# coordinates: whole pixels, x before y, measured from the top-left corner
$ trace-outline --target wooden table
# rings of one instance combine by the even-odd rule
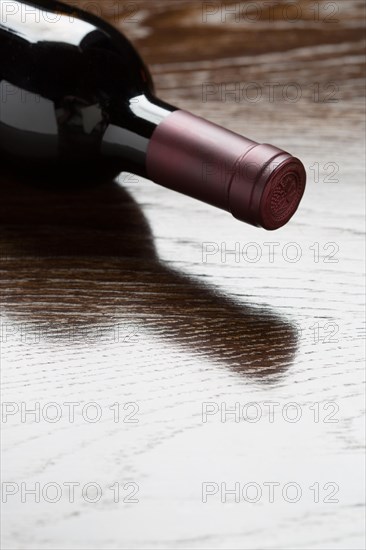
[[[364,135],[363,10],[361,1],[312,2],[241,3],[162,0],[121,2],[74,2],[113,21],[134,42],[151,69],[161,98],[249,137],[287,149],[304,161],[308,175],[307,193],[296,216],[285,228],[271,233],[242,224],[225,213],[124,173],[118,181],[85,191],[41,190],[2,174],[0,234],[2,287],[1,353],[2,365],[2,467],[4,496],[2,538],[5,549],[197,549],[364,549],[364,363],[365,333],[364,308]],[[27,491],[32,487],[39,491],[39,502]]]

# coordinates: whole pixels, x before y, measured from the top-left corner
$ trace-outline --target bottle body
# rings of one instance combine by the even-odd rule
[[[12,0],[1,13],[0,28],[0,156],[1,162],[51,181],[61,180],[64,185],[78,181],[87,183],[113,177],[124,170],[145,177],[168,188],[181,192],[230,212],[237,218],[251,224],[274,230],[287,222],[296,210],[305,188],[305,171],[300,161],[276,147],[259,144],[170,105],[155,97],[153,84],[149,71],[129,41],[113,27],[96,17],[53,0]]]
[[[13,1],[2,17],[0,29],[0,152],[2,159],[17,164],[21,161],[26,166],[56,175],[80,177],[86,170],[92,175],[117,174],[123,170],[146,176],[145,163],[147,147],[152,134],[158,124],[175,108],[165,104],[154,97],[152,80],[148,70],[137,53],[125,37],[110,26],[85,13],[56,2],[38,0],[21,2]]]

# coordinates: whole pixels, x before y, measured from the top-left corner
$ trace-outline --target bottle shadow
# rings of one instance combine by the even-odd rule
[[[269,307],[240,303],[216,288],[168,266],[159,260],[149,225],[140,208],[128,192],[115,181],[106,181],[86,189],[83,185],[73,188],[47,187],[27,177],[19,177],[3,171],[0,177],[0,240],[4,279],[3,306],[8,322],[40,324],[52,341],[52,333],[67,346],[70,336],[70,326],[94,328],[132,323],[165,341],[169,339],[180,349],[222,365],[241,375],[253,377],[263,383],[268,383],[284,374],[295,358],[299,339],[296,325]]]

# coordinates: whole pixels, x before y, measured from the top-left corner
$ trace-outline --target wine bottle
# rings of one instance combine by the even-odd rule
[[[22,168],[40,177],[46,173],[50,182],[60,178],[66,183],[81,178],[96,179],[126,171],[148,178],[159,184],[230,212],[239,220],[268,229],[275,229],[285,224],[296,210],[304,191],[306,175],[302,163],[288,153],[270,145],[257,143],[156,98],[149,71],[132,45],[117,29],[95,16],[54,0],[0,0],[0,160],[18,169]]]

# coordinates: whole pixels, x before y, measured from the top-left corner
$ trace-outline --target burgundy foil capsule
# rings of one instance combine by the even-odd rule
[[[257,143],[185,111],[177,110],[172,113],[161,122],[155,130],[150,141],[147,153],[147,174],[150,179],[166,187],[190,196],[230,212],[241,221],[270,230],[276,229],[286,224],[296,211],[305,189],[306,174],[302,163],[290,154],[271,145]]]

